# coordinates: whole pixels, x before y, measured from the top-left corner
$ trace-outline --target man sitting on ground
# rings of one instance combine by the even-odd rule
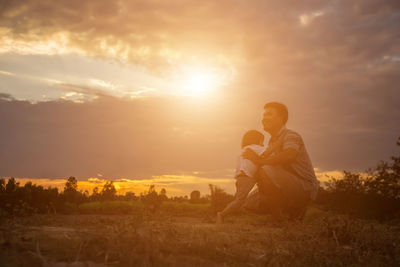
[[[243,157],[250,160],[261,168],[257,175],[258,190],[249,195],[244,205],[245,208],[258,212],[262,212],[269,211],[276,219],[281,220],[282,212],[286,212],[291,219],[295,219],[302,220],[308,205],[311,200],[315,200],[318,189],[319,183],[315,175],[313,167],[301,136],[297,132],[287,129],[285,125],[288,119],[288,108],[283,104],[275,102],[270,102],[264,105],[264,113],[262,122],[265,131],[269,133],[271,137],[268,146],[272,146],[277,143],[281,143],[280,147],[267,157],[263,157],[251,150],[247,150],[243,153]]]

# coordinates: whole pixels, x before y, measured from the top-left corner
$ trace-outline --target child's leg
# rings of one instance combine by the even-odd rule
[[[235,199],[230,203],[227,206],[223,211],[218,214],[223,217],[224,217],[229,214],[230,214],[239,209],[243,205],[245,201],[247,196],[256,183],[255,179],[247,176],[239,176],[235,179],[237,179],[236,184],[236,192]]]

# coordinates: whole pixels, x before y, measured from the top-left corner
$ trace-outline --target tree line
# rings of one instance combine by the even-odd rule
[[[141,201],[143,205],[153,211],[157,210],[160,206],[162,202],[168,200],[178,202],[188,202],[194,204],[200,204],[209,203],[211,199],[209,195],[201,196],[200,191],[195,190],[190,194],[190,198],[187,196],[177,196],[168,198],[165,187],[157,192],[154,185],[150,185],[148,190],[137,196],[134,192],[127,192],[123,195],[118,195],[113,181],[106,181],[101,188],[95,187],[90,195],[88,190],[83,191],[78,189],[78,182],[76,178],[72,176],[68,178],[62,191],[55,187],[44,187],[41,185],[34,184],[30,181],[22,186],[16,179],[12,177],[8,179],[0,178],[0,215],[6,216],[9,215],[24,215],[34,213],[55,213],[59,212],[63,213],[67,210],[66,206],[71,205],[79,206],[84,203],[92,202],[115,201]]]

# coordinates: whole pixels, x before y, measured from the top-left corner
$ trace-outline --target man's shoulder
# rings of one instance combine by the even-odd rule
[[[285,145],[283,146],[289,146],[289,144],[296,144],[296,146],[300,146],[304,144],[303,140],[301,136],[298,132],[295,131],[290,129],[286,129],[284,134],[282,136],[282,141],[283,141]]]
[[[301,135],[297,132],[291,129],[286,129],[285,132],[284,136],[285,135],[287,137],[296,137],[301,138]]]

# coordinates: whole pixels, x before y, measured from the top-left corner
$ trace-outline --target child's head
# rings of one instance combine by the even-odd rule
[[[244,148],[246,146],[254,144],[262,146],[264,141],[264,135],[260,132],[256,130],[248,130],[244,135],[242,139],[242,146],[240,147]]]

